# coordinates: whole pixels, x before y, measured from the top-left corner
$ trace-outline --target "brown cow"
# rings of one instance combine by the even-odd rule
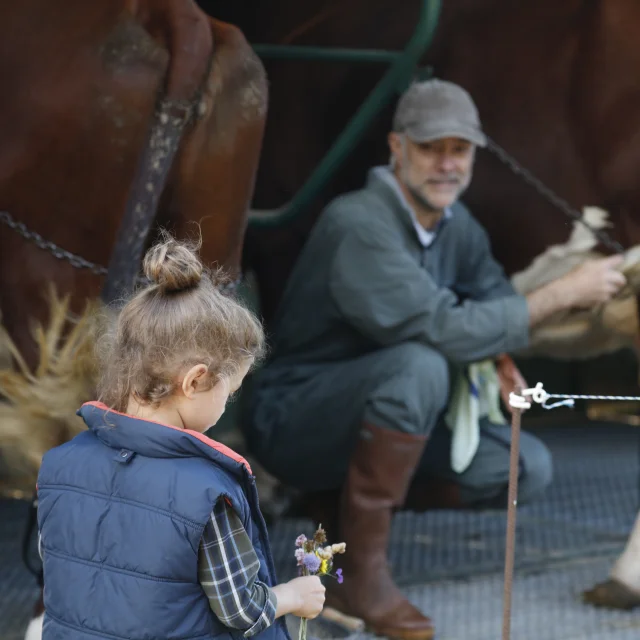
[[[205,261],[216,261],[238,274],[247,207],[252,193],[266,115],[266,86],[263,68],[236,27],[211,20],[190,0],[105,0],[90,2],[67,0],[62,7],[42,0],[2,3],[0,17],[3,33],[0,43],[2,97],[0,105],[0,209],[64,249],[100,265],[107,265],[159,94],[190,101],[203,84],[203,94],[197,105],[197,120],[188,129],[173,166],[158,213],[158,221],[181,236],[195,231],[189,223],[200,222],[204,242],[202,251]],[[45,319],[47,310],[41,294],[47,281],[54,282],[61,292],[73,292],[76,302],[99,295],[102,280],[88,271],[74,268],[5,226],[0,226],[0,299],[4,325],[32,364],[35,356],[27,324],[29,318]],[[213,62],[210,71],[207,63],[212,52]]]
[[[90,2],[67,0],[63,8],[42,0],[2,3],[0,17],[3,33],[0,43],[2,97],[0,104],[0,210],[58,247],[99,265],[107,266],[159,99],[194,103],[195,115],[185,131],[158,208],[157,222],[172,229],[178,237],[197,232],[194,222],[201,226],[203,259],[226,266],[234,275],[238,274],[248,206],[252,194],[266,116],[267,89],[263,67],[237,28],[208,18],[191,0],[105,0]],[[5,224],[0,224],[0,308],[4,326],[29,365],[35,364],[38,355],[29,329],[31,320],[45,321],[48,311],[45,295],[48,283],[53,283],[61,294],[72,293],[72,308],[79,311],[86,300],[99,296],[103,278],[60,259]]]
[[[108,266],[129,194],[136,192],[134,181],[160,100],[193,108],[159,202],[156,221],[179,237],[198,234],[195,222],[201,226],[203,260],[223,265],[235,276],[239,275],[242,244],[266,119],[267,91],[264,69],[238,28],[207,17],[192,0],[67,0],[62,4],[41,0],[23,0],[0,4],[0,87],[0,207],[4,223],[0,223],[0,305],[2,324],[30,367],[36,364],[40,355],[29,330],[32,319],[46,323],[48,313],[47,284],[54,284],[59,293],[71,295],[72,310],[81,311],[86,300],[99,297],[104,278],[87,269],[79,269],[23,235],[35,233],[66,251],[98,265]],[[70,430],[59,423],[73,420],[76,406],[67,406],[62,416],[51,407],[43,407],[51,428],[64,440]],[[5,413],[0,428],[0,448],[11,433]],[[29,443],[31,423],[24,426],[24,441]],[[22,234],[6,222],[23,223]],[[144,192],[147,182],[137,187]]]

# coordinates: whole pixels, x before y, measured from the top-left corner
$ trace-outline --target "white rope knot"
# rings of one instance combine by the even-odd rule
[[[509,398],[509,403],[513,408],[528,409],[531,407],[531,403],[526,398],[530,397],[532,401],[542,405],[546,408],[546,403],[551,396],[544,390],[541,382],[538,382],[535,387],[522,390],[521,394],[517,394],[511,391]],[[562,404],[568,404],[573,407],[573,400],[568,403],[559,403]]]

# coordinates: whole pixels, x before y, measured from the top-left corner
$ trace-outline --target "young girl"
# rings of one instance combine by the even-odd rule
[[[263,350],[264,338],[260,324],[249,311],[217,290],[212,277],[189,247],[168,237],[149,250],[144,261],[144,273],[153,283],[134,296],[120,312],[103,360],[98,402],[85,403],[79,411],[89,430],[44,455],[38,482],[38,518],[44,567],[44,640],[74,640],[95,638],[155,640],[255,637],[289,639],[283,616],[288,613],[307,618],[317,617],[324,603],[324,588],[318,577],[302,577],[277,586],[266,527],[259,509],[255,480],[245,459],[202,434],[219,420],[229,399]]]

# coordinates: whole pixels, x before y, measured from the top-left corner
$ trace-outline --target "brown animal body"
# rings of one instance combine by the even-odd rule
[[[101,0],[90,2],[67,0],[63,5],[37,0],[2,3],[0,17],[3,33],[0,43],[2,97],[0,108],[0,209],[56,245],[99,265],[107,266],[159,96],[187,102],[195,99],[202,87],[194,121],[187,127],[160,202],[156,222],[169,227],[179,238],[197,233],[194,222],[201,224],[204,261],[219,263],[238,276],[248,206],[251,200],[266,115],[267,94],[264,69],[237,28],[208,18],[191,0]],[[0,224],[0,306],[3,324],[31,365],[37,359],[29,330],[29,319],[45,320],[48,311],[44,293],[47,282],[53,282],[61,293],[71,293],[77,310],[85,299],[99,296],[103,278],[70,265]]]
[[[177,237],[196,236],[200,225],[203,260],[223,266],[234,276],[239,276],[243,240],[266,119],[267,91],[264,69],[238,28],[209,18],[190,0],[67,0],[61,4],[40,0],[23,0],[0,5],[0,86],[0,210],[42,238],[97,265],[108,266],[160,99],[194,107],[169,173],[155,217],[155,225],[168,227]],[[6,225],[0,224],[0,318],[10,339],[32,369],[44,355],[32,339],[31,321],[47,324],[51,304],[45,295],[49,284],[70,297],[73,311],[100,295],[105,278],[61,260]],[[30,395],[30,379],[3,375],[4,391],[14,403],[1,404],[0,446],[22,447],[27,466],[20,469],[27,489],[43,451],[72,435],[75,405],[91,387],[91,382],[75,380],[77,390],[54,393],[59,362],[36,381],[37,393]],[[52,396],[56,401],[41,411],[32,405]],[[67,375],[89,370],[84,364],[75,371],[66,366]],[[31,632],[39,634],[38,622]],[[58,383],[69,386],[67,377]]]

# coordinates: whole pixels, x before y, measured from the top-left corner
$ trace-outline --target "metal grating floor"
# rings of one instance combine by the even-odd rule
[[[640,503],[638,488],[640,429],[600,424],[582,428],[545,429],[538,433],[548,443],[554,454],[555,478],[544,499],[518,509],[516,564],[518,568],[538,567],[548,561],[610,553],[620,548],[632,526]],[[503,570],[506,512],[473,512],[436,511],[425,514],[402,513],[395,517],[390,554],[397,580],[406,585],[455,576],[466,576]],[[292,541],[301,530],[310,528],[309,522],[286,520],[275,527],[273,539],[274,552],[279,566],[291,567]]]
[[[22,537],[27,515],[27,503],[16,501],[5,501],[0,501],[0,640],[21,640],[31,615],[33,607],[39,594],[35,578],[27,571],[22,562],[21,555]]]
[[[586,607],[579,602],[580,591],[607,573],[611,559],[599,558],[554,566],[535,574],[519,574],[514,584],[511,640],[638,640],[640,636],[640,613],[604,612]],[[437,640],[500,640],[502,628],[502,575],[492,575],[462,580],[441,580],[425,586],[410,587],[406,591],[411,601],[434,619],[438,633]],[[309,624],[309,634],[321,639],[342,638],[346,640],[371,640],[375,637],[365,633],[348,635],[335,626],[313,621]],[[297,621],[291,620],[290,631],[297,633]]]
[[[620,551],[637,513],[639,501],[638,489],[640,429],[599,423],[586,427],[546,428],[539,433],[555,453],[555,481],[542,501],[519,509],[513,612],[512,640],[637,640],[640,636],[640,612],[624,613],[601,611],[583,606],[579,600],[580,591],[605,578],[612,561]],[[402,513],[395,518],[390,555],[396,576],[414,602],[434,618],[439,632],[438,640],[499,640],[501,627],[502,578],[506,514],[499,512],[478,513],[442,511],[423,514]],[[21,565],[19,550],[26,506],[15,502],[0,502],[0,640],[18,640],[23,632],[37,591],[31,575]],[[298,533],[311,531],[310,522],[290,519],[279,522],[272,530],[272,542],[281,580],[294,575],[293,542]],[[346,633],[325,623],[311,623],[310,634],[320,637],[344,637]]]

